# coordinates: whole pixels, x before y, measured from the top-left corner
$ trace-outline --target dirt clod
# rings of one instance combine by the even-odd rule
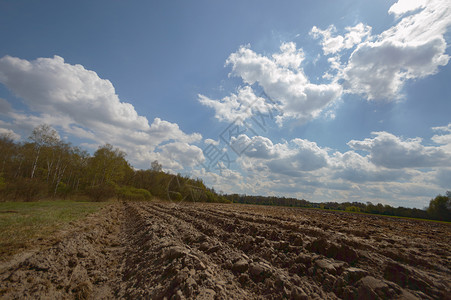
[[[239,260],[233,264],[232,269],[232,271],[240,273],[247,271],[248,267],[249,266],[247,261],[245,259],[241,259]]]

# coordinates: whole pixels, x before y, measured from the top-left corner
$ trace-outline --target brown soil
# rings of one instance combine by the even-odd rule
[[[62,241],[36,252],[28,252],[0,265],[0,299],[38,298],[55,299],[109,299],[113,298],[144,299],[330,299],[450,299],[451,291],[451,228],[449,224],[303,209],[241,205],[186,203],[179,205],[167,202],[114,203],[88,218],[81,228],[74,228]]]

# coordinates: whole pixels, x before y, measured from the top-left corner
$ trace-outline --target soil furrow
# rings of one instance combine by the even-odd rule
[[[379,230],[374,232],[374,228],[379,229],[381,220],[377,220],[376,225],[372,226],[367,226],[371,232],[365,232],[365,225],[354,216],[350,217],[338,214],[332,218],[333,222],[343,216],[341,232],[346,232],[346,227],[354,226],[353,232],[358,234],[352,235],[346,235],[334,232],[327,219],[322,219],[322,224],[314,219],[295,226],[291,225],[298,220],[284,217],[282,222],[277,218],[273,218],[268,222],[267,218],[257,219],[258,215],[244,212],[245,216],[241,218],[234,205],[233,212],[227,211],[227,206],[221,204],[221,212],[205,204],[191,205],[187,204],[180,207],[179,211],[184,212],[177,215],[186,221],[196,225],[198,229],[208,234],[212,234],[215,230],[222,240],[241,250],[250,257],[263,257],[272,267],[286,269],[289,273],[320,281],[329,280],[330,284],[322,282],[320,286],[326,291],[334,291],[336,296],[342,297],[352,293],[352,289],[344,292],[339,286],[340,279],[318,275],[318,260],[320,265],[334,264],[339,270],[335,275],[339,275],[344,269],[345,277],[349,276],[347,269],[354,271],[357,267],[362,274],[371,274],[390,286],[394,281],[405,287],[410,287],[422,297],[427,298],[421,291],[427,291],[432,297],[441,295],[435,291],[448,286],[443,279],[443,273],[449,273],[447,266],[437,267],[424,259],[424,253],[406,254],[404,246],[412,246],[405,237],[395,236],[387,237],[392,243],[383,245],[385,241],[372,237],[373,233],[384,234]],[[391,273],[403,272],[414,275],[420,283],[407,283],[399,279],[393,279]],[[397,294],[410,293],[396,286],[391,286],[391,293]],[[159,210],[167,212],[167,207],[164,203],[157,206]],[[393,243],[393,237],[397,239],[400,243]],[[416,249],[411,247],[410,252],[415,253]],[[312,211],[313,215],[318,215],[317,211]],[[380,218],[384,221],[389,219]]]
[[[299,281],[299,276],[294,277],[288,273],[286,262],[283,265],[279,262],[275,265],[263,258],[258,252],[250,251],[249,246],[249,241],[244,234],[225,239],[221,238],[217,239],[216,236],[223,237],[226,232],[212,220],[209,222],[186,214],[185,208],[165,211],[166,214],[174,216],[194,225],[196,229],[203,233],[207,236],[207,240],[200,245],[200,249],[215,256],[217,261],[227,270],[231,270],[236,276],[236,280],[244,287],[248,287],[256,293],[272,298],[287,297],[291,294],[291,289],[294,288]],[[310,297],[314,298],[319,296],[324,299],[331,298],[337,298],[332,294],[327,295],[325,291],[312,280],[304,277],[303,285]],[[254,274],[261,268],[265,274]],[[156,210],[161,213],[165,210],[159,206]],[[242,274],[250,267],[250,274]],[[233,248],[242,250],[240,253]]]
[[[5,299],[39,298],[50,299],[309,299],[447,299],[451,293],[451,225],[445,224],[305,209],[205,203],[178,203],[151,201],[147,202],[115,202],[74,227],[64,239],[49,247],[33,253],[23,253],[22,259],[13,260],[0,265],[0,298]]]

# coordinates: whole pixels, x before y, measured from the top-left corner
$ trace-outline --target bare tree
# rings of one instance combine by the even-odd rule
[[[151,170],[157,172],[161,172],[162,170],[162,165],[157,161],[159,160],[156,160],[152,162],[151,165]]]
[[[35,128],[29,138],[34,144],[35,156],[32,168],[31,177],[32,178],[34,177],[36,169],[40,155],[42,147],[45,146],[52,146],[56,144],[59,140],[59,136],[56,130],[50,126],[46,124],[41,124]]]

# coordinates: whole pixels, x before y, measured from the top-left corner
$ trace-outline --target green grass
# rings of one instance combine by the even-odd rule
[[[32,245],[34,241],[49,237],[61,229],[70,222],[82,218],[106,205],[106,202],[81,202],[56,200],[54,201],[26,202],[0,202],[0,260],[6,256],[13,254],[22,248],[26,248]]]

